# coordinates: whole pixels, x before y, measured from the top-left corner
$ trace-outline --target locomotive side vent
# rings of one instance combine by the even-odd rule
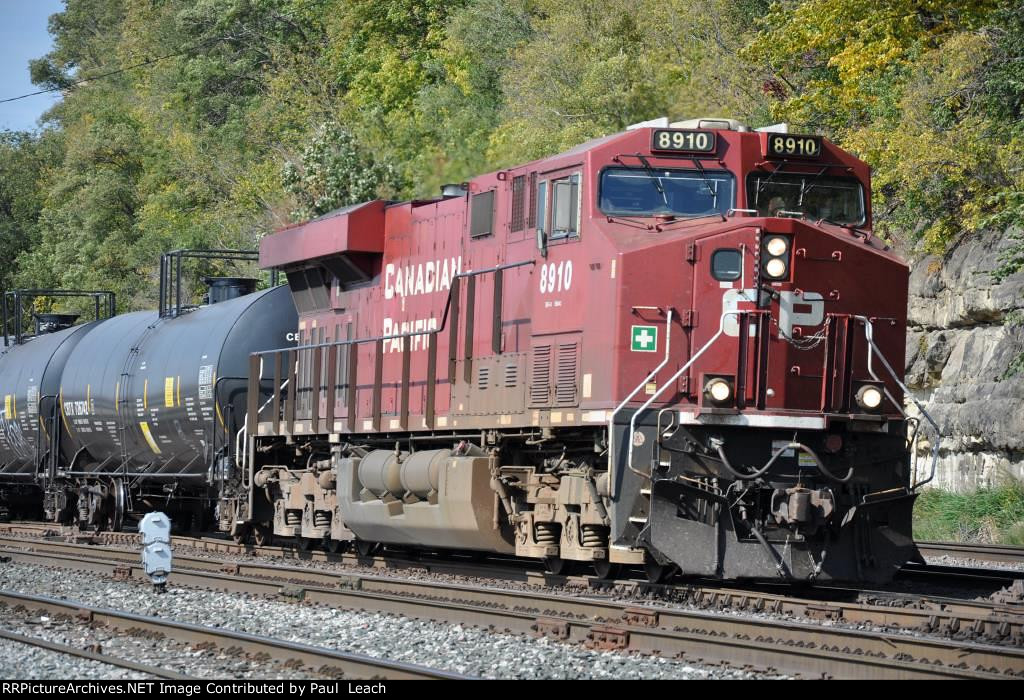
[[[514,364],[505,364],[504,381],[504,386],[507,388],[515,388],[518,384],[518,365]]]
[[[489,387],[490,373],[490,367],[486,366],[481,366],[478,368],[477,379],[477,386],[478,390],[485,390]]]
[[[551,345],[541,345],[533,348],[533,355],[531,367],[530,390],[530,403],[534,406],[542,406],[548,404],[550,392],[551,366]]]
[[[578,343],[559,344],[557,360],[557,372],[555,392],[556,404],[560,406],[576,406],[577,400]]]

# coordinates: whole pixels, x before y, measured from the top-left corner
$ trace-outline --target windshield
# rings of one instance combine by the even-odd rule
[[[747,188],[748,208],[757,210],[762,216],[805,216],[810,219],[831,221],[835,223],[859,225],[865,222],[863,188],[857,180],[850,178],[827,177],[814,174],[776,173],[751,174],[748,179]]]
[[[734,206],[734,177],[728,172],[707,172],[703,174],[696,170],[677,170],[632,168],[608,168],[602,172],[600,190],[600,210],[607,215],[636,216],[668,216],[693,217],[726,212]]]

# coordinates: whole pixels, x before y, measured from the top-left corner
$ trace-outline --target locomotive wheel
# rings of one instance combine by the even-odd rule
[[[605,580],[616,578],[620,572],[621,565],[613,563],[606,559],[593,561],[593,567],[596,577],[600,579]]]
[[[295,545],[297,550],[303,552],[309,552],[314,548],[319,541],[318,539],[304,537],[300,535],[296,535],[295,540]]]
[[[573,562],[559,557],[545,557],[544,560],[545,569],[550,573],[557,576],[564,575],[568,575],[572,566]]]
[[[237,527],[232,536],[233,541],[238,544],[243,544],[247,542],[251,531],[251,526],[248,524],[244,524]]]
[[[673,572],[674,568],[672,565],[666,565],[658,563],[654,558],[649,555],[645,557],[644,569],[648,582],[653,583],[659,583],[668,579]]]
[[[348,541],[325,538],[324,543],[324,547],[327,552],[334,554],[345,553],[349,548],[349,543]]]
[[[254,536],[254,541],[257,546],[267,546],[271,544],[273,535],[271,528],[265,525],[256,525],[253,532]]]
[[[369,557],[373,555],[378,551],[379,547],[378,543],[364,541],[362,540],[356,540],[355,544],[357,553],[361,557]]]

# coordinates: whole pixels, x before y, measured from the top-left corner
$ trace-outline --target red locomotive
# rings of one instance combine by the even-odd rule
[[[573,562],[587,562],[603,577],[622,565],[644,565],[652,581],[673,573],[728,578],[884,580],[917,553],[910,533],[914,492],[902,380],[909,267],[872,234],[869,166],[820,137],[750,130],[728,119],[645,126],[594,140],[559,155],[474,178],[435,199],[358,204],[270,235],[261,242],[260,266],[285,272],[299,313],[298,346],[251,355],[248,413],[237,481],[226,480],[219,506],[221,525],[239,538],[296,537],[304,547],[323,541],[332,551],[353,544],[364,554],[381,544],[504,553],[544,559],[555,573]]]

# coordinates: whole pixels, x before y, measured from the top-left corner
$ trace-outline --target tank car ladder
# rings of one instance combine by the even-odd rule
[[[141,348],[145,340],[160,322],[159,318],[154,323],[149,324],[130,349],[123,366],[119,379],[119,390],[115,398],[115,414],[117,418],[117,428],[120,453],[120,465],[119,470],[123,475],[114,479],[114,487],[121,498],[118,506],[124,511],[115,515],[117,522],[123,522],[124,514],[132,509],[131,496],[131,489],[127,487],[128,471],[130,456],[127,449],[127,422],[128,398],[130,381],[133,376],[131,369],[141,353]]]

